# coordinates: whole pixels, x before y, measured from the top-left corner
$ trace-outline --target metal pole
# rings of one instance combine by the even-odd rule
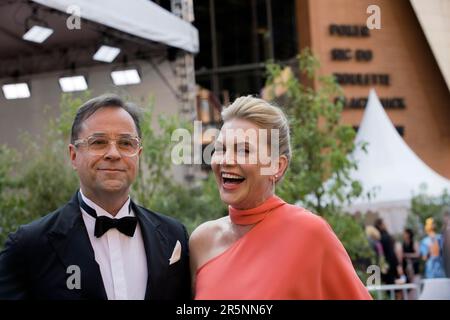
[[[192,53],[182,50],[178,51],[175,63],[175,72],[178,78],[182,109],[181,110],[184,115],[188,117],[188,120],[194,120],[196,117],[197,93],[195,79],[194,57]],[[194,21],[193,4],[193,0],[172,0],[171,4],[173,13],[182,19],[190,23]],[[185,181],[191,182],[195,178],[196,172],[195,167],[191,164],[186,166],[186,171],[184,175]]]
[[[266,0],[267,23],[267,24],[269,36],[269,59],[274,59],[274,55],[273,36],[273,24],[272,15],[271,0]]]
[[[196,93],[195,74],[193,54],[186,51],[182,51],[180,50],[177,55],[175,63],[176,68],[175,68],[179,83],[178,87],[180,94],[180,98],[182,107],[181,111],[186,114],[188,114],[191,119],[195,118],[196,110]],[[193,11],[193,5],[192,0],[171,0],[171,11],[182,19],[188,22],[192,22],[194,20]]]
[[[258,38],[258,30],[257,15],[257,11],[256,0],[251,0],[251,11],[252,31],[252,55],[253,61],[251,62],[255,63],[259,62]]]
[[[215,2],[214,0],[210,0],[209,2],[210,6],[210,31],[211,35],[212,53],[212,69],[216,69],[218,66],[217,43],[216,32],[215,9]],[[216,96],[217,97],[219,97],[219,81],[218,76],[216,73],[212,73],[212,90]]]

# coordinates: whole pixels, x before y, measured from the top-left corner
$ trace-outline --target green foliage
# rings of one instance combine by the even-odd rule
[[[175,185],[170,188],[170,192],[165,192],[155,199],[151,207],[160,212],[165,212],[178,219],[185,224],[190,234],[197,226],[206,221],[219,218],[226,215],[228,211],[226,205],[221,201],[213,175],[211,173],[207,180],[202,183],[200,187],[186,188],[179,185]]]
[[[143,150],[140,159],[140,164],[137,181],[133,186],[133,196],[136,201],[144,206],[151,208],[153,203],[173,184],[169,171],[171,169],[170,152],[173,143],[171,143],[171,132],[182,125],[181,121],[175,117],[160,116],[157,120],[159,125],[159,132],[153,124],[154,115],[152,104],[143,110],[143,114],[141,126]]]
[[[362,191],[358,182],[349,180],[348,171],[356,165],[346,157],[355,147],[353,143],[354,135],[353,129],[339,124],[342,105],[330,100],[341,92],[333,80],[325,77],[319,79],[320,88],[316,91],[301,83],[297,77],[291,77],[286,84],[288,89],[282,104],[286,109],[292,125],[293,159],[287,175],[276,192],[288,202],[294,203],[300,200],[327,219],[354,261],[367,257],[368,244],[360,225],[350,217],[340,213],[339,204],[350,200]],[[20,224],[27,223],[57,208],[67,202],[78,186],[78,179],[71,167],[68,157],[68,145],[71,126],[75,113],[79,106],[89,98],[88,94],[78,97],[63,95],[60,106],[60,116],[50,120],[41,138],[24,135],[25,151],[21,154],[5,147],[0,147],[0,243],[4,243],[7,233],[15,230]],[[200,223],[226,215],[227,209],[220,199],[213,175],[195,185],[178,184],[173,177],[170,152],[175,142],[171,142],[171,134],[175,128],[193,128],[175,116],[161,116],[155,119],[151,100],[143,109],[142,133],[143,151],[141,155],[138,177],[132,188],[132,197],[141,205],[179,219],[192,231]],[[299,57],[299,67],[311,80],[316,71],[317,61],[309,52],[303,52]],[[273,82],[281,72],[281,65],[268,64],[268,83]]]
[[[15,184],[13,169],[14,165],[18,162],[18,154],[5,146],[0,146],[0,241],[4,241],[4,234],[13,228],[17,223],[16,218],[17,208],[20,207],[22,199],[18,197],[12,192],[10,192],[11,187]]]
[[[41,136],[32,136],[24,132],[22,139],[24,147],[22,153],[0,145],[0,247],[4,244],[7,234],[14,231],[22,224],[28,223],[52,211],[65,204],[79,186],[77,175],[71,167],[68,155],[68,148],[72,123],[77,110],[91,95],[87,93],[81,96],[63,95],[60,104],[60,115],[56,118],[50,118]],[[221,201],[212,175],[198,186],[194,187],[178,184],[172,176],[170,152],[172,147],[171,136],[174,129],[181,128],[190,129],[189,125],[175,116],[161,116],[156,120],[153,113],[153,103],[150,98],[150,103],[142,108],[142,135],[143,151],[141,155],[138,177],[132,188],[132,197],[138,203],[153,210],[178,218],[192,231],[200,223],[226,214],[226,208]]]
[[[270,63],[267,67],[267,86],[273,90],[272,96],[275,96],[275,90],[281,85],[285,87],[286,93],[275,101],[283,106],[287,114],[291,125],[292,145],[292,160],[284,181],[279,187],[278,194],[289,202],[294,202],[299,200],[319,214],[324,214],[329,206],[333,210],[341,204],[350,202],[361,194],[362,188],[358,181],[352,181],[348,174],[357,164],[347,156],[356,148],[354,143],[355,133],[351,126],[339,124],[343,106],[340,101],[334,102],[334,97],[341,96],[342,91],[333,78],[328,76],[316,76],[319,64],[309,50],[305,49],[298,57],[298,64],[299,74],[287,76],[281,65]],[[316,78],[318,82],[317,90],[305,84],[301,79],[311,82]]]
[[[71,123],[75,111],[84,98],[72,99],[68,96],[64,95],[61,102],[61,116],[56,119],[50,118],[42,136],[32,136],[26,132],[22,136],[24,150],[21,154],[2,145],[2,168],[8,168],[0,173],[7,183],[0,187],[0,242],[2,246],[8,233],[15,231],[22,224],[28,223],[56,209],[70,199],[78,184],[76,176],[70,166],[68,156],[68,145]],[[72,119],[68,114],[72,109]]]
[[[132,194],[134,199],[143,206],[168,215],[178,219],[185,224],[189,232],[201,223],[209,220],[218,218],[226,214],[226,208],[220,199],[214,179],[212,175],[205,181],[200,181],[199,186],[191,186],[177,183],[171,173],[171,150],[177,142],[171,141],[172,132],[176,129],[184,128],[192,131],[191,125],[175,116],[170,116],[163,115],[158,118],[159,131],[152,125],[153,119],[153,107],[148,107],[143,111],[142,132],[143,151],[140,158],[140,167],[137,180],[133,187]]]
[[[288,202],[293,203],[300,201],[304,206],[321,215],[329,222],[334,231],[345,247],[353,262],[359,264],[359,275],[364,279],[365,271],[363,260],[370,264],[370,260],[374,258],[361,224],[356,221],[352,216],[341,213],[343,204],[349,203],[362,194],[362,187],[359,182],[351,179],[349,175],[351,170],[356,168],[356,162],[347,156],[358,147],[365,148],[365,145],[356,146],[354,142],[355,133],[352,127],[340,123],[343,106],[339,100],[334,101],[334,97],[342,96],[342,91],[334,79],[327,76],[317,76],[317,70],[319,63],[308,48],[298,56],[297,75],[280,65],[272,63],[267,64],[267,87],[272,91],[268,94],[274,98],[281,87],[284,91],[283,95],[275,99],[275,103],[279,104],[287,114],[291,129],[292,159],[284,180],[277,187],[277,194]],[[307,84],[312,82],[317,79],[317,90]]]
[[[422,229],[426,219],[432,217],[436,224],[437,232],[443,227],[443,212],[450,209],[450,195],[448,190],[444,190],[441,195],[435,197],[427,195],[427,186],[423,184],[420,188],[420,192],[411,199],[411,207],[407,222],[407,226],[415,231],[416,234],[424,234]]]
[[[363,280],[367,276],[366,269],[368,265],[375,263],[375,255],[367,240],[365,233],[363,231],[363,221],[358,221],[352,216],[348,214],[339,212],[334,212],[325,214],[324,217],[330,225],[337,236],[343,244],[358,272],[358,274]]]
[[[3,145],[0,145],[0,195],[4,193],[2,192],[11,185],[12,181],[12,174],[11,170],[14,164],[18,161],[17,157],[17,153]]]

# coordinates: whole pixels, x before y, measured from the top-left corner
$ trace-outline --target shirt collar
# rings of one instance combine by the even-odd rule
[[[84,202],[95,210],[97,214],[97,216],[106,216],[110,218],[117,219],[119,219],[123,217],[131,216],[135,216],[132,210],[129,211],[130,202],[130,198],[129,195],[127,200],[122,207],[121,207],[116,216],[112,215],[94,202],[85,196],[81,190],[80,188],[80,193]]]

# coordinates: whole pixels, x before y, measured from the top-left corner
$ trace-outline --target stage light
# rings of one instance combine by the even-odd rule
[[[31,96],[28,84],[26,83],[13,83],[11,84],[6,84],[2,86],[2,88],[4,95],[6,99],[15,99],[28,98]]]
[[[83,91],[88,89],[88,86],[86,80],[84,76],[79,75],[77,76],[73,76],[63,77],[59,78],[59,83],[61,88],[63,92]]]
[[[135,69],[128,69],[126,70],[121,70],[113,71],[111,72],[111,76],[115,85],[119,86],[124,85],[137,84],[141,82],[141,80],[138,71]]]
[[[105,45],[102,45],[93,56],[93,59],[99,61],[110,63],[118,56],[121,50],[118,48]]]
[[[52,29],[45,27],[36,25],[32,27],[21,37],[25,40],[33,42],[40,43],[44,42],[54,31]]]

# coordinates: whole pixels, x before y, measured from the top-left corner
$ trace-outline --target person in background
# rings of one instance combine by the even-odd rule
[[[401,249],[402,261],[402,266],[406,276],[408,282],[414,283],[415,278],[419,273],[419,261],[420,257],[419,246],[418,242],[414,238],[414,233],[411,228],[406,228],[403,233],[402,250]]]
[[[436,232],[436,226],[433,218],[427,218],[425,224],[424,228],[427,235],[425,238],[423,238],[420,244],[420,253],[422,258],[425,262],[425,278],[441,278],[445,277],[444,267],[443,250],[443,242],[442,235]]]
[[[375,221],[375,226],[381,234],[381,242],[386,260],[389,266],[386,274],[382,275],[382,280],[387,284],[394,284],[403,274],[403,268],[396,255],[394,247],[394,240],[388,232],[383,219],[379,218]]]
[[[385,259],[383,248],[380,240],[381,238],[380,232],[374,226],[368,225],[365,229],[366,235],[368,239],[369,243],[373,250],[374,250],[376,259],[376,263],[380,268],[381,274],[386,274],[388,269],[388,265]]]
[[[445,272],[447,277],[450,278],[450,207],[449,207],[444,210],[443,219],[443,233],[442,231],[443,237],[443,255]]]

